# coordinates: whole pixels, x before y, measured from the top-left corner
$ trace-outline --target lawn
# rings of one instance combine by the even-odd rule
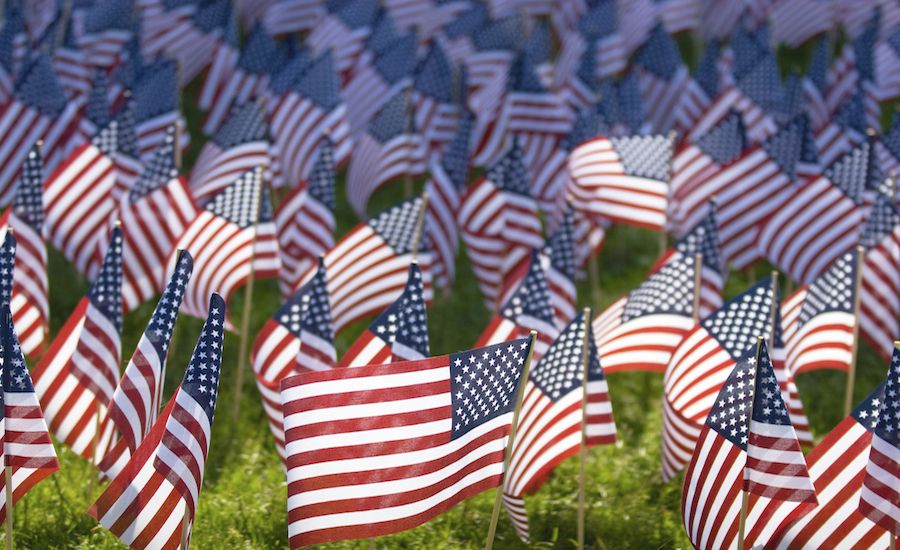
[[[593,548],[689,548],[680,517],[681,477],[666,485],[659,481],[662,375],[645,373],[625,373],[608,377],[619,439],[617,445],[589,450],[587,469],[587,544]],[[240,398],[240,415],[234,419],[239,337],[230,333],[226,338],[219,403],[192,542],[197,549],[282,548],[287,546],[286,486],[284,476],[248,365]],[[15,508],[15,538],[19,548],[119,548],[123,546],[84,512],[102,490],[89,463],[58,445],[62,470],[35,487]],[[470,347],[488,320],[464,253],[460,260],[459,279],[450,296],[439,295],[428,313],[432,354],[442,354]],[[375,540],[376,548],[475,548],[483,546],[495,493],[491,491],[466,501],[434,521],[407,532]],[[576,530],[577,457],[558,467],[544,487],[527,499],[534,548],[572,548]],[[601,303],[592,305],[602,308],[642,281],[660,250],[656,234],[627,227],[615,227],[599,259],[602,292]],[[797,381],[816,439],[820,439],[841,419],[845,376],[832,371],[804,375]],[[51,325],[55,335],[87,288],[87,282],[55,251],[50,251]],[[165,395],[170,397],[180,380],[203,321],[182,316],[178,321],[168,363]],[[269,280],[256,285],[251,314],[251,332],[253,336],[280,304],[275,283]],[[861,348],[855,396],[859,401],[881,381],[887,367],[867,348]],[[123,368],[155,306],[148,303],[125,318],[123,333]],[[185,108],[194,142],[186,160],[188,167],[200,146],[199,117],[192,104],[196,83],[185,93]],[[755,272],[732,273],[726,293],[730,297],[767,273],[768,267],[756,266]],[[521,548],[509,521],[501,515],[496,548]],[[338,235],[345,233],[357,221],[344,200],[339,184]],[[365,320],[346,329],[336,341],[340,354],[365,327]],[[370,212],[399,199],[400,185],[375,195]],[[236,320],[242,315],[243,293],[237,293],[230,305]],[[808,54],[806,50],[783,55],[792,64],[801,64]],[[369,548],[367,541],[333,544],[327,548]],[[584,281],[578,287],[583,304],[592,294]]]

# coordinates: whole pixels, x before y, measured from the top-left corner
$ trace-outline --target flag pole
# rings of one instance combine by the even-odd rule
[[[417,260],[419,250],[422,239],[422,235],[424,230],[424,222],[429,199],[427,191],[423,191],[421,196],[422,202],[420,209],[418,213],[413,237],[413,241],[411,249],[413,262]]]
[[[513,447],[526,384],[528,377],[533,356],[534,347],[537,337],[537,331],[531,330],[530,335],[531,344],[523,368],[517,391],[516,403],[511,423],[505,452],[503,473],[500,484],[497,488],[488,534],[484,550],[492,550],[498,522],[506,476],[512,456]]]
[[[12,467],[7,465],[5,468],[5,486],[6,508],[6,550],[13,550],[13,501],[12,478]]]
[[[182,136],[182,125],[180,119],[176,119],[174,123],[173,149],[173,158],[176,170],[181,171],[183,161],[181,148]]]
[[[264,170],[262,165],[256,167],[257,176],[260,180],[259,198],[256,211],[251,242],[251,253],[250,270],[245,290],[243,311],[240,332],[238,363],[235,384],[234,404],[232,410],[234,421],[238,421],[242,394],[244,372],[248,352],[250,311],[252,307],[255,276],[255,252],[264,187],[265,183],[262,179]]]
[[[188,550],[189,542],[189,537],[191,520],[187,501],[185,499],[184,506],[184,510],[182,524],[181,536],[179,546],[179,550]]]
[[[749,493],[746,487],[747,467],[745,463],[743,468],[742,485],[742,493],[741,510],[739,522],[739,528],[737,550],[743,550],[745,539],[746,519],[748,514],[749,500]],[[748,414],[748,422],[752,421],[753,409],[753,402],[755,399],[756,377],[758,372],[758,365],[761,357],[761,346],[765,338],[761,335],[757,337],[756,355],[755,356],[756,362],[754,366],[753,389],[753,395],[751,396],[750,407]]]
[[[590,320],[592,316],[590,307],[586,307],[583,311],[583,325],[584,335],[582,347],[582,364],[581,437],[579,451],[578,507],[577,524],[577,550],[583,550],[585,538],[585,468],[587,457],[587,436],[586,432],[587,422],[587,389],[589,374],[590,359],[589,355],[590,351],[589,343],[590,339]]]
[[[865,249],[862,245],[858,245],[856,249],[856,273],[854,291],[854,305],[853,313],[854,317],[853,338],[850,361],[848,367],[845,394],[844,410],[845,416],[849,416],[852,410],[853,404],[853,397],[855,382],[855,375],[858,350],[859,328],[860,294],[862,278],[862,272],[865,253]]]
[[[775,341],[775,325],[776,317],[780,308],[780,304],[777,299],[778,293],[779,275],[778,271],[774,270],[771,273],[771,295],[772,307],[770,313],[770,324],[772,328],[771,332],[770,332],[767,344],[770,349],[774,349]]]
[[[694,256],[694,266],[695,271],[694,276],[694,291],[692,309],[693,322],[698,323],[700,319],[701,288],[702,282],[702,265],[703,257],[702,253],[696,253]]]

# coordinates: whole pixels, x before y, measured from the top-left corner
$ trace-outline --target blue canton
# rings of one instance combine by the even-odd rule
[[[181,250],[178,254],[174,270],[164,291],[158,302],[144,334],[157,353],[160,361],[165,361],[167,351],[184,295],[185,287],[192,276],[193,260],[188,250]]]
[[[368,225],[388,244],[395,254],[399,255],[411,253],[419,214],[422,207],[422,197],[414,197],[385,210],[374,216],[368,221]],[[428,250],[428,244],[424,234],[419,246],[419,251]]]
[[[317,271],[311,280],[304,285],[284,304],[280,307],[273,318],[294,336],[299,339],[304,331],[328,342],[333,342],[334,334],[329,297],[326,281],[326,272],[324,261],[320,258]]]
[[[759,358],[757,362],[752,413],[752,420],[773,425],[792,426],[787,407],[784,401],[769,355],[765,341],[760,344]]]
[[[310,195],[332,211],[336,208],[335,185],[336,179],[334,161],[334,151],[332,141],[326,135],[323,139],[319,149],[319,153],[308,180],[308,191]]]
[[[260,169],[253,169],[247,171],[224,189],[212,197],[204,208],[217,216],[225,219],[243,229],[260,222],[268,221],[271,217],[271,206],[268,200],[268,194],[264,192],[264,188]]]
[[[45,216],[43,206],[43,164],[40,144],[36,143],[28,154],[26,158],[19,176],[12,208],[13,213],[19,218],[24,221],[37,233],[41,234]]]
[[[755,345],[758,336],[767,336],[771,328],[771,310],[772,306],[771,285],[771,278],[765,278],[729,301],[720,308],[701,321],[702,325],[735,360],[739,359],[748,346]]]
[[[525,316],[537,319],[547,323],[553,323],[553,312],[547,280],[541,264],[538,251],[534,249],[532,253],[527,274],[512,295],[499,311],[502,316],[517,323],[521,317]]]
[[[4,305],[0,310],[0,317],[2,317],[2,380],[4,393],[34,393],[34,387],[13,325],[11,313],[8,307]]]
[[[711,201],[708,215],[675,243],[675,249],[685,255],[693,256],[698,253],[702,254],[702,263],[724,276],[725,267],[721,255],[714,204]]]
[[[16,244],[16,240],[12,232],[7,229],[0,251],[0,306],[9,307],[11,302],[11,297],[15,267]]]
[[[340,90],[340,80],[335,66],[333,57],[330,51],[326,51],[310,65],[306,72],[298,81],[294,88],[297,93],[313,102],[324,110],[330,111],[341,103]]]
[[[622,315],[622,323],[638,318],[656,314],[673,314],[685,316],[691,316],[693,312],[695,269],[695,258],[691,256],[684,256],[679,259],[666,264],[656,272],[652,274],[636,289],[629,293]]]
[[[210,299],[209,311],[207,319],[203,326],[200,337],[196,345],[181,385],[181,391],[185,392],[201,405],[212,425],[220,376],[224,330],[225,302],[219,294],[213,293]]]
[[[408,279],[403,292],[369,327],[370,331],[388,344],[398,343],[419,353],[424,357],[429,357],[429,341],[428,337],[426,308],[421,270],[417,264],[411,264],[409,268]]]
[[[156,190],[161,188],[178,175],[175,159],[176,154],[175,147],[175,126],[170,126],[167,130],[163,141],[155,151],[153,156],[134,183],[129,194],[129,200],[132,204]]]
[[[100,311],[116,326],[117,330],[121,333],[122,319],[122,254],[123,240],[121,230],[118,226],[111,231],[110,241],[100,270],[88,293],[88,297],[92,305]]]

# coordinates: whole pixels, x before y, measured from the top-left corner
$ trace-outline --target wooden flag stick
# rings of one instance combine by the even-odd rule
[[[243,386],[244,371],[248,352],[250,312],[252,308],[254,284],[255,280],[255,249],[258,233],[258,227],[264,188],[265,183],[261,181],[258,204],[254,222],[251,243],[251,254],[250,271],[245,289],[244,302],[240,332],[238,363],[235,384],[234,404],[232,410],[233,418],[236,422],[239,417]],[[258,179],[262,180],[263,174],[263,166],[257,166],[256,170]]]
[[[749,497],[749,493],[744,484],[747,477],[747,467],[745,463],[743,470],[741,511],[739,522],[739,529],[737,545],[737,550],[743,550],[745,538],[746,521],[748,513]],[[758,336],[756,350],[753,381],[752,386],[755,395],[757,369],[761,358],[761,348],[762,344],[765,339],[763,336]],[[755,396],[754,394],[751,398],[748,414],[748,421],[752,419],[753,411],[753,403]]]
[[[429,197],[427,192],[423,192],[421,196],[422,202],[417,218],[413,237],[413,241],[411,249],[413,262],[417,260],[418,254],[422,240],[422,236],[424,229],[425,216],[427,209]]]
[[[537,331],[531,330],[530,335],[531,344],[524,364],[517,391],[516,403],[509,431],[509,435],[505,452],[503,473],[500,484],[497,488],[488,534],[484,550],[492,550],[498,522],[506,476],[510,464],[521,406],[533,356],[533,352],[537,337]]]
[[[13,501],[12,478],[12,470],[11,466],[5,466],[5,485],[6,507],[6,550],[12,550],[13,546]]]
[[[191,519],[187,502],[185,500],[180,542],[179,547],[180,550],[187,550],[189,545],[189,539]]]
[[[175,120],[174,125],[173,148],[174,153],[173,158],[176,169],[180,172],[182,167],[183,160],[181,147],[182,139],[182,134],[183,130],[180,118]]]
[[[770,313],[770,322],[771,330],[769,335],[767,344],[770,349],[774,349],[775,339],[775,328],[777,317],[779,313],[780,304],[778,300],[778,295],[779,273],[774,269],[771,274],[771,299],[772,305]]]
[[[590,308],[583,308],[583,325],[584,335],[582,349],[582,364],[581,437],[579,451],[578,508],[577,519],[577,550],[583,550],[585,538],[585,469],[587,457],[587,436],[586,432],[587,422],[587,388],[589,375],[590,355],[590,320],[592,316]]]
[[[694,290],[692,309],[692,317],[694,323],[698,323],[700,319],[700,312],[702,277],[702,267],[703,255],[697,252],[694,256],[694,267],[695,271],[694,276]]]
[[[853,313],[854,317],[853,338],[850,361],[848,365],[847,378],[846,383],[844,408],[845,416],[849,416],[852,410],[854,402],[853,397],[855,382],[855,375],[858,350],[859,325],[860,295],[863,265],[865,254],[865,247],[858,245],[856,251],[856,274],[854,286],[854,300]]]

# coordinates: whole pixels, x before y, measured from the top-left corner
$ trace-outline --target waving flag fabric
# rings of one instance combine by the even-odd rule
[[[617,437],[606,380],[589,326],[589,319],[579,314],[560,334],[544,356],[530,372],[526,384],[518,428],[504,485],[504,503],[519,536],[526,544],[529,539],[527,513],[524,513],[524,495],[537,490],[556,466],[577,453],[584,437],[586,446],[613,444]],[[583,365],[582,351],[585,346],[584,338],[589,340],[587,346],[587,366]],[[586,415],[583,419],[582,396],[586,396],[587,404]],[[584,384],[585,373],[588,379]]]
[[[29,153],[21,172],[12,205],[0,218],[0,226],[6,226],[15,232],[17,244],[10,305],[23,353],[30,358],[36,357],[49,336],[49,314],[47,260],[47,251],[44,239],[44,208],[42,196],[43,178],[43,163],[39,145],[35,145]]]
[[[674,352],[665,373],[663,415],[664,422],[662,447],[664,479],[669,480],[688,463],[702,432],[704,420],[716,403],[716,395],[748,346],[754,344],[757,336],[766,336],[771,330],[773,299],[770,279],[764,279],[731,300],[691,329]]]
[[[600,217],[623,223],[660,230],[665,226],[673,143],[667,136],[629,136],[624,138],[602,137],[589,141],[573,150],[569,161],[570,185],[569,190],[575,198],[576,206],[594,217]]]
[[[403,361],[412,361],[429,357],[428,329],[421,271],[417,264],[410,264],[407,282],[402,294],[380,315],[369,326],[353,343],[341,359],[338,367],[351,367],[382,364]]]
[[[106,0],[99,0],[85,10],[83,21],[83,32],[78,39],[79,46],[85,51],[92,65],[103,67],[110,67],[118,61],[120,52],[124,44],[131,38],[132,20],[134,7],[132,1]]]
[[[205,297],[217,291],[228,301],[236,289],[245,283],[252,273],[258,279],[277,278],[280,265],[268,189],[262,180],[261,169],[245,172],[212,198],[190,223],[179,239],[175,248],[188,250],[194,258],[198,269],[186,288],[182,309],[186,314],[203,317]],[[175,261],[173,249],[171,263]],[[227,324],[230,328],[231,324],[226,315]]]
[[[3,360],[2,387],[3,420],[2,433],[3,465],[11,469],[4,481],[11,478],[12,484],[11,497],[13,504],[39,482],[59,469],[57,456],[17,338],[7,300],[8,294],[4,298],[5,302],[0,310]],[[0,520],[7,517],[6,500],[0,507]],[[5,280],[5,287],[10,286]]]
[[[576,240],[574,221],[571,211],[567,211],[555,232],[548,238],[543,251],[549,260],[546,271],[549,291],[554,312],[554,321],[559,331],[566,327],[576,315],[577,297],[577,290],[575,284],[577,268]]]
[[[607,372],[635,370],[665,371],[673,354],[695,323],[694,316],[697,269],[701,269],[694,256],[683,256],[665,264],[637,288],[611,305],[592,322],[592,330]]]
[[[454,75],[452,66],[441,46],[435,42],[417,67],[412,90],[414,106],[414,125],[421,133],[431,149],[442,150],[444,145],[451,141],[456,133],[465,97],[462,86],[454,86]],[[459,97],[454,97],[454,90],[460,90]],[[456,79],[464,80],[464,76],[457,74]]]
[[[87,295],[83,297],[60,330],[34,370],[34,385],[49,425],[56,438],[84,457],[92,460],[103,456],[111,435],[109,424],[101,424],[98,431],[98,419],[103,420],[110,399],[119,379],[121,308],[121,232],[115,228],[110,239],[104,264]]]
[[[324,262],[320,260],[316,274],[279,308],[271,319],[267,321],[255,339],[251,354],[251,363],[255,373],[257,383],[279,455],[285,459],[284,444],[283,413],[280,395],[281,381],[291,375],[304,372],[327,370],[335,367],[337,362],[334,344],[334,335]]]
[[[860,300],[860,334],[879,355],[886,359],[892,355],[891,342],[900,335],[898,320],[900,316],[900,212],[888,197],[880,195],[877,199],[870,214],[860,243],[867,248],[865,261],[862,267],[862,280]]]
[[[639,76],[644,104],[648,106],[647,117],[656,132],[666,132],[674,127],[679,105],[682,101],[689,77],[687,68],[682,61],[677,45],[659,22],[648,38],[635,54],[635,61],[639,68]]]
[[[771,361],[763,345],[761,353],[757,353],[753,343],[738,359],[714,400],[707,419],[702,428],[685,477],[682,495],[682,514],[687,533],[694,547],[700,549],[734,547],[737,542],[741,510],[742,489],[748,493],[746,528],[751,535],[745,538],[745,547],[755,547],[754,528],[770,519],[770,503],[778,501],[815,502],[815,495],[805,462],[789,419],[786,406],[778,390]]]
[[[529,177],[521,149],[515,141],[505,156],[489,169],[484,177],[469,186],[460,206],[459,223],[464,242],[486,305],[490,311],[496,308],[504,283],[504,278],[527,257],[529,249],[543,246],[543,232],[536,202],[532,197],[528,188]]]
[[[155,150],[159,148],[165,138],[167,129],[178,122],[183,130],[188,127],[180,112],[179,93],[177,83],[177,66],[174,61],[160,58],[140,69],[139,75],[134,85],[133,94],[135,105],[135,129],[138,156],[144,161],[150,160]],[[187,145],[189,135],[182,133],[181,148]]]
[[[464,499],[501,484],[505,450],[518,387],[530,345],[529,339],[520,339],[501,344],[422,360],[297,375],[282,382],[287,450],[289,541],[292,548],[339,540],[372,537],[402,531],[426,522]],[[415,458],[423,452],[435,459],[424,463]]]
[[[327,13],[326,4],[323,0],[278,0],[270,5],[266,10],[263,16],[263,22],[273,35],[289,34],[314,28]]]
[[[120,473],[131,456],[149,432],[161,408],[168,351],[186,285],[193,271],[193,261],[188,251],[181,251],[176,262],[175,268],[146,328],[131,357],[109,403],[108,418],[115,428],[118,436],[99,464],[100,471],[107,477],[113,479]]]
[[[306,38],[306,43],[317,56],[330,49],[334,52],[336,68],[341,74],[350,69],[356,58],[360,54],[371,31],[378,11],[378,5],[367,0],[352,0],[347,2],[332,5],[328,13],[312,30]]]
[[[292,289],[299,287],[301,280],[322,255],[334,246],[335,219],[334,210],[336,205],[335,190],[335,168],[334,149],[331,141],[326,137],[321,144],[318,157],[308,181],[298,186],[284,197],[275,214],[274,219],[276,227],[282,268],[279,278],[279,286],[283,297],[291,294]]]
[[[210,299],[209,313],[182,382],[149,433],[120,474],[116,477],[87,512],[122,541],[133,547],[149,547],[167,549],[178,549],[185,513],[191,525],[194,519],[208,451],[219,383],[225,315],[225,303],[219,295],[213,294]]]

